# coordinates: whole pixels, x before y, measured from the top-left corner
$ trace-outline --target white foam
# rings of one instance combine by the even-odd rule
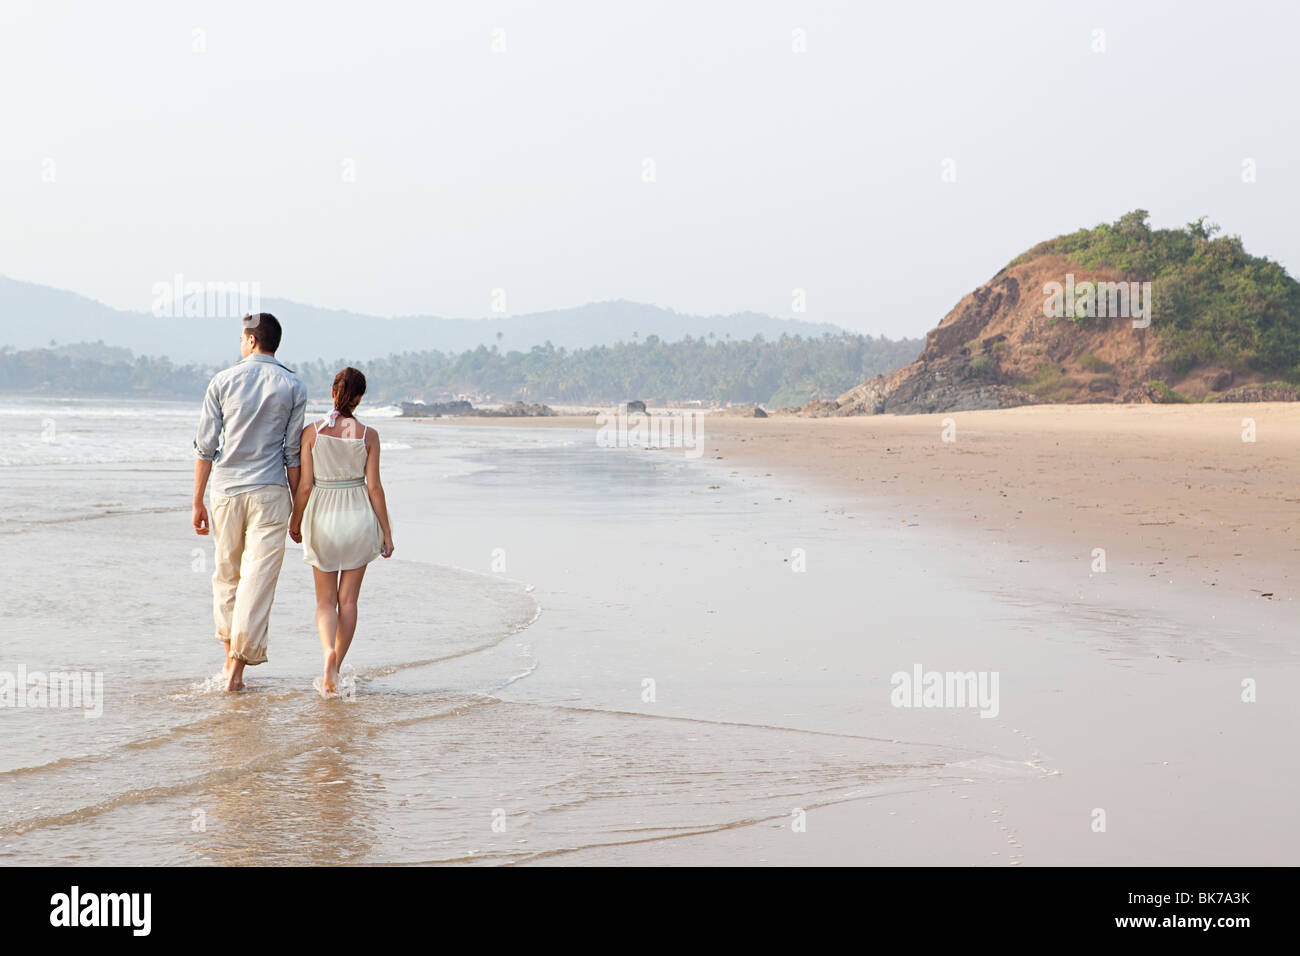
[[[331,692],[324,689],[322,678],[318,676],[312,682],[313,687],[322,699],[340,699],[349,703],[356,703],[356,673],[349,668],[340,672],[339,682],[337,690]]]

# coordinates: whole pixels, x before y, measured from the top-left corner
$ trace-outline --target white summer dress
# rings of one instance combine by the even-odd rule
[[[323,571],[332,572],[363,567],[379,555],[383,546],[382,530],[371,504],[364,478],[367,455],[364,430],[361,438],[341,438],[320,434],[320,430],[328,423],[328,419],[319,423],[312,455],[314,482],[304,513],[302,525],[302,541],[305,561]]]

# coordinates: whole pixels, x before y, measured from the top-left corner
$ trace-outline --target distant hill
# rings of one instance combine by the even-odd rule
[[[771,341],[785,334],[811,337],[844,332],[839,326],[778,318],[756,313],[704,317],[682,314],[661,307],[624,301],[610,301],[534,314],[477,319],[453,319],[430,316],[380,317],[327,309],[276,299],[262,299],[261,308],[276,315],[286,327],[281,356],[291,363],[319,359],[330,361],[342,356],[361,361],[405,352],[434,350],[454,354],[484,345],[522,351],[547,343],[571,349],[643,340],[654,334],[667,343],[689,336],[721,341],[747,340],[758,334]],[[21,350],[47,347],[52,340],[58,343],[98,342],[181,363],[224,364],[237,354],[238,324],[224,318],[166,317],[117,310],[71,292],[0,277],[0,344]]]
[[[927,335],[926,346],[914,364],[866,382],[831,401],[805,409],[806,414],[920,413],[1003,407],[1042,402],[1069,403],[1296,400],[1300,392],[1300,284],[1275,262],[1246,253],[1239,237],[1214,237],[1218,230],[1201,219],[1181,229],[1150,229],[1145,210],[1135,210],[1116,221],[1041,242],[998,272],[990,281],[966,297]]]

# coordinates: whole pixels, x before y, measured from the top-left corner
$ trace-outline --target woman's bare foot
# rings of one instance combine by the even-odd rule
[[[322,686],[327,693],[337,693],[338,680],[339,678],[336,652],[332,648],[324,654],[324,673],[322,679]]]
[[[245,666],[245,661],[233,657],[228,659],[225,674],[227,682],[225,688],[227,692],[234,692],[241,691],[246,687],[241,677]]]

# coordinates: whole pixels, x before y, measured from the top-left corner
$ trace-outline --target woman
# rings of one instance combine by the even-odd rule
[[[379,469],[380,440],[378,433],[355,420],[354,411],[366,389],[365,376],[350,366],[339,372],[332,387],[334,410],[319,423],[304,427],[301,448],[301,473],[290,524],[290,538],[303,544],[304,560],[313,565],[317,603],[316,620],[324,654],[324,674],[319,687],[325,695],[337,693],[340,668],[354,636],[357,622],[357,601],[366,565],[377,556],[391,557],[394,547]]]

